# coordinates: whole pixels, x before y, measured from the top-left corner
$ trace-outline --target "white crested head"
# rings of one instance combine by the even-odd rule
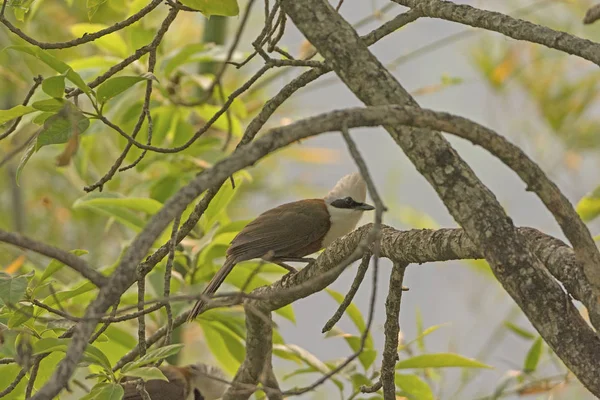
[[[366,183],[359,173],[352,173],[341,178],[330,192],[324,198],[331,223],[329,231],[323,239],[322,244],[325,247],[339,237],[343,236],[352,231],[360,219],[364,211],[372,210],[375,208],[364,203],[366,198]]]
[[[330,204],[337,199],[342,199],[348,197],[350,197],[357,202],[363,203],[366,198],[366,183],[359,172],[354,172],[356,173],[349,174],[341,178],[325,197],[324,199],[327,204]]]

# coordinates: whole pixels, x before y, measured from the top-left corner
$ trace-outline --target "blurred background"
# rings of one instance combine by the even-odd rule
[[[575,204],[598,185],[599,148],[598,123],[598,70],[592,63],[546,48],[448,22],[424,18],[410,24],[370,47],[423,107],[464,116],[495,130],[526,151]],[[485,362],[495,368],[482,370],[451,369],[418,371],[418,375],[431,386],[437,399],[517,398],[530,392],[533,399],[592,399],[544,343],[537,371],[522,378],[524,362],[538,335],[492,275],[485,262],[466,261],[413,265],[407,269],[400,321],[403,341],[410,342],[430,327],[442,325],[400,354],[453,352]],[[42,147],[21,168],[18,185],[16,179],[20,156],[0,170],[0,228],[25,234],[68,250],[85,249],[92,266],[111,266],[140,227],[109,208],[91,203],[82,188],[100,179],[120,153],[126,141],[99,123],[93,121],[68,167],[56,167],[55,159],[64,149],[59,145]],[[218,222],[222,225],[250,219],[272,206],[303,197],[322,197],[341,176],[356,169],[340,134],[332,133],[313,138],[271,156],[237,177],[241,183]],[[222,59],[241,18],[212,18],[217,46],[197,52],[178,68],[167,65],[175,50],[206,40],[207,19],[198,13],[180,13],[160,48],[154,122],[156,135],[173,146],[187,123],[199,125],[218,109],[218,104],[189,110],[176,107],[166,88],[182,70],[178,99],[199,95],[211,73],[210,61]],[[222,126],[213,128],[191,154],[168,155],[152,154],[133,170],[118,173],[105,187],[105,192],[133,198],[148,197],[161,202],[198,172],[229,153],[243,129],[268,98],[302,71],[291,69],[267,73],[268,79],[242,96],[233,112],[238,131],[225,151],[220,151],[225,135]],[[389,210],[383,222],[398,229],[456,227],[441,201],[383,129],[353,129],[353,134]],[[17,15],[10,18],[30,35],[43,41],[64,41],[120,20],[145,5],[144,1],[128,1],[128,11],[112,0],[102,5],[91,18],[83,2],[48,0],[27,3],[28,11],[20,22]],[[558,226],[543,205],[507,167],[481,149],[449,136],[449,140],[496,196],[517,225],[534,227],[562,239]],[[285,343],[296,345],[332,366],[352,352],[343,336],[325,338],[320,329],[338,307],[333,295],[323,292],[293,304],[293,316],[275,318]],[[88,81],[151,39],[167,10],[163,5],[140,22],[104,42],[53,52]],[[600,38],[597,25],[585,26],[580,22],[591,1],[577,0],[482,0],[459,2],[502,12],[593,40]],[[271,119],[267,126],[275,126],[327,111],[362,105],[331,73],[297,92]],[[38,59],[7,49],[0,53],[0,108],[7,109],[21,103],[35,74],[54,75]],[[233,371],[238,350],[229,340],[215,338],[226,333],[202,323],[178,333],[178,339],[191,347],[175,362],[186,363],[202,358]],[[363,35],[405,9],[382,0],[346,0],[339,11]],[[183,272],[175,290],[193,293],[220,263],[218,255],[206,256],[209,236],[205,217],[202,234],[184,243],[193,255],[211,265],[200,272],[199,282],[190,281]],[[130,132],[136,120],[144,90],[141,84],[113,102],[106,113]],[[0,267],[10,273],[43,270],[48,261],[13,247],[0,245]],[[274,359],[282,388],[310,384],[320,375],[297,359]],[[390,266],[386,259],[380,265],[375,318],[372,329],[374,348],[380,354],[383,344],[384,305]],[[119,342],[120,348],[101,343],[113,363],[136,343],[135,323],[117,325],[108,342]],[[301,399],[349,398],[353,371],[339,378],[343,389],[331,381]],[[262,4],[256,4],[235,57],[244,59],[263,24]],[[240,70],[230,67],[225,77],[225,89],[229,94],[262,65],[256,59]],[[0,142],[0,155],[6,155],[36,129],[34,117],[26,118],[14,136]],[[289,20],[281,47],[298,56],[308,45]],[[369,273],[353,302],[366,320],[371,288]],[[357,266],[349,268],[330,288],[346,294]],[[360,335],[355,322],[346,316],[337,324],[340,330],[355,337]],[[73,290],[70,272],[62,270],[55,284],[64,291]],[[5,29],[0,29],[0,47],[23,43]],[[73,313],[82,312],[89,293],[66,304]],[[150,331],[165,322],[160,315],[148,321]],[[135,63],[128,74],[145,72],[142,64]],[[19,370],[17,366],[1,366],[9,376]],[[136,294],[132,289],[122,303],[134,302]],[[600,232],[597,223],[589,223],[593,236]],[[132,151],[126,162],[132,162],[141,153]],[[378,368],[379,355],[367,374]],[[33,101],[45,98],[39,90]]]

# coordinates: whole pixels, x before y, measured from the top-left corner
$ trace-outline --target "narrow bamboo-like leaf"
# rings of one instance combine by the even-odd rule
[[[351,303],[345,312],[350,318],[353,322],[361,334],[365,331],[366,325],[361,313],[357,306],[353,303]],[[341,304],[345,296],[338,292],[331,289],[326,289],[326,292],[332,296],[338,304]],[[373,343],[372,338],[370,332],[365,343],[365,349],[373,348]]]
[[[183,344],[174,344],[155,349],[149,350],[144,356],[137,360],[129,363],[123,367],[122,371],[125,372],[138,368],[162,359],[166,358],[179,352],[183,346]]]
[[[181,0],[181,3],[187,6],[198,10],[207,17],[212,15],[231,16],[237,16],[239,13],[239,7],[236,0],[219,0],[215,1],[211,0]]]
[[[516,325],[508,321],[504,322],[505,327],[511,331],[515,334],[525,339],[531,340],[535,338],[536,336],[532,333],[527,330]]]
[[[17,118],[22,116],[36,111],[36,109],[30,106],[19,105],[7,110],[0,110],[0,125],[1,125],[9,121]]]
[[[524,366],[524,371],[529,373],[535,371],[539,363],[541,357],[543,342],[541,337],[538,337],[533,344],[527,354],[525,359]]]
[[[450,367],[473,368],[492,368],[492,367],[473,359],[467,358],[457,354],[451,353],[432,353],[430,354],[423,354],[399,361],[396,365],[396,369],[419,368],[441,368]]]

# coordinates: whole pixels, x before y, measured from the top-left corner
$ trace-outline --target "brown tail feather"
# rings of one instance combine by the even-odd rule
[[[231,258],[227,258],[223,265],[211,280],[206,287],[202,293],[203,296],[209,296],[215,293],[224,281],[235,265],[237,263]],[[199,299],[195,304],[188,317],[188,321],[194,320],[203,310],[207,303],[204,299]]]

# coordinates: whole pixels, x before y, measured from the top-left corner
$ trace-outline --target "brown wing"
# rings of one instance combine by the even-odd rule
[[[187,383],[181,374],[166,368],[161,368],[161,370],[169,380],[169,382],[161,380],[150,380],[145,383],[145,388],[152,400],[185,400],[189,389],[186,387]],[[124,384],[124,400],[142,400],[142,398],[136,389],[136,384]]]
[[[270,251],[274,251],[274,258],[287,257],[302,257],[321,249],[321,241],[328,231],[330,226],[329,214],[322,199],[310,199],[285,204],[265,212],[245,227],[233,240],[227,252],[228,256],[233,257],[237,262],[261,257]]]

